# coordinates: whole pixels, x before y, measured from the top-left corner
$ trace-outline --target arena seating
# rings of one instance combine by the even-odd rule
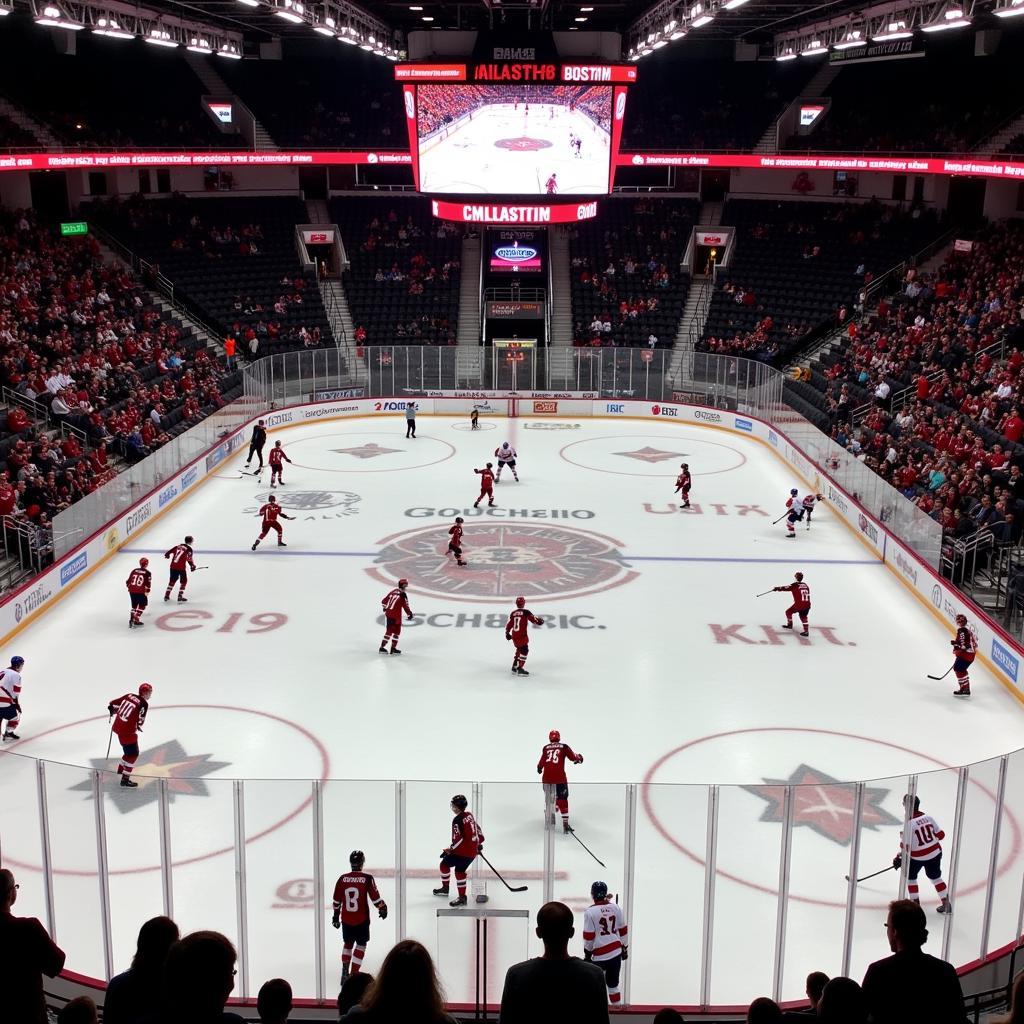
[[[614,200],[603,205],[597,218],[577,225],[570,245],[574,344],[672,348],[690,284],[689,276],[680,270],[680,263],[700,206],[695,199],[646,199]]]
[[[25,130],[5,116],[0,116],[0,148],[23,148],[32,146],[37,142],[33,134]]]
[[[380,198],[336,198],[331,201],[331,217],[339,226],[351,266],[343,281],[359,340],[371,345],[455,344],[461,267],[462,229],[432,217],[427,199],[387,197]]]
[[[195,307],[197,314],[221,333],[235,335],[243,355],[257,355],[334,343],[315,278],[302,272],[295,249],[294,227],[308,218],[304,202],[296,198],[226,198],[146,200],[137,197],[127,201],[94,202],[91,207],[92,215],[131,250],[159,265],[160,272],[174,283],[176,295]]]
[[[738,353],[779,365],[800,345],[810,331],[852,313],[859,291],[870,281],[919,250],[941,232],[932,213],[900,214],[894,208],[874,203],[814,203],[794,201],[730,200],[723,210],[722,223],[737,227],[738,241],[732,265],[720,271],[700,347],[706,351]]]

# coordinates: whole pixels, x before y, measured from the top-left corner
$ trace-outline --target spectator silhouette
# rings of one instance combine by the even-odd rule
[[[817,1015],[818,1007],[822,993],[829,980],[828,974],[818,971],[808,974],[805,984],[805,993],[809,1002],[809,1007],[805,1010],[785,1012],[783,1020],[797,1024],[802,1021],[806,1021],[807,1017]]]
[[[292,994],[292,988],[286,980],[279,978],[275,978],[264,983],[260,988],[257,999],[257,1010],[261,1024],[285,1024],[293,1007]]]
[[[42,979],[43,975],[53,978],[63,969],[66,954],[55,945],[38,919],[15,917],[12,912],[19,888],[11,871],[3,868],[0,872],[0,947],[3,951],[3,975],[12,982],[6,988],[3,1000],[5,1018],[23,1024],[47,1024],[47,1014]]]
[[[774,1000],[767,997],[759,997],[749,1004],[746,1019],[747,1024],[779,1024],[783,1019],[782,1011]]]
[[[139,930],[136,950],[130,969],[110,979],[104,1000],[104,1024],[133,1024],[158,1010],[161,998],[161,979],[168,951],[179,938],[179,928],[170,918],[159,916],[146,921]]]
[[[244,1024],[243,1018],[235,1014],[225,1012],[224,1007],[234,987],[236,952],[231,942],[223,935],[214,931],[198,931],[188,935],[171,946],[165,962],[162,1020],[174,1024]]]
[[[432,959],[424,946],[413,940],[403,940],[395,945],[387,955],[374,982],[370,985],[358,1006],[345,1016],[365,1024],[456,1024],[444,1010],[444,998]]]
[[[829,1024],[868,1024],[867,1004],[863,990],[859,984],[848,977],[838,977],[831,980],[825,985],[817,1010],[818,1019]]]
[[[502,1024],[534,1024],[537,1019],[537,1007],[544,1005],[546,1019],[571,1021],[575,1024],[608,1024],[607,996],[604,975],[600,967],[569,955],[568,943],[574,934],[572,911],[562,902],[549,902],[538,910],[536,933],[544,944],[543,956],[511,966],[507,972],[502,997],[500,1017]]]
[[[374,975],[361,971],[349,976],[341,987],[337,1002],[339,1019],[343,1021],[353,1019],[357,1016],[349,1017],[349,1011],[357,1007],[369,987],[374,980]]]
[[[673,1008],[663,1008],[655,1014],[652,1024],[685,1024],[684,1019],[680,1013]]]
[[[993,1024],[1024,1024],[1024,970],[1016,976],[1013,984],[1009,1012],[1005,1015],[991,1019]]]
[[[57,1016],[57,1024],[97,1024],[98,1020],[96,1004],[87,995],[71,999],[59,1012]]]

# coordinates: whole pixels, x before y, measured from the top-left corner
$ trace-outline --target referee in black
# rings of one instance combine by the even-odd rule
[[[257,424],[253,427],[248,456],[245,465],[249,467],[254,454],[258,457],[259,465],[257,472],[261,472],[263,467],[263,449],[267,439],[267,433],[264,424],[264,420],[260,419]]]

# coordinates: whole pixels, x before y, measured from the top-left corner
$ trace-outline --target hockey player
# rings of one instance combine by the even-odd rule
[[[473,408],[470,415],[471,425],[471,430],[479,430],[479,409]]]
[[[811,605],[809,586],[804,581],[804,574],[797,571],[794,575],[795,582],[791,584],[773,587],[773,592],[789,592],[792,596],[792,604],[786,611],[787,622],[782,628],[793,629],[792,619],[794,612],[799,616],[803,629],[800,635],[804,637],[809,637],[808,620],[808,615]]]
[[[261,473],[263,468],[263,451],[267,438],[267,433],[265,427],[264,420],[260,419],[253,428],[248,455],[245,464],[247,468],[250,465],[254,454],[258,457],[258,467],[257,474]]]
[[[521,596],[516,598],[516,608],[511,612],[505,628],[506,640],[513,641],[515,648],[515,653],[511,669],[512,673],[524,676],[530,675],[524,668],[529,652],[529,646],[528,627],[529,623],[539,626],[543,626],[543,621],[526,608],[526,598]]]
[[[585,911],[583,931],[584,949],[584,960],[594,962],[604,972],[610,1005],[617,1008],[621,1002],[621,993],[619,983],[622,962],[628,959],[628,948],[625,941],[627,936],[627,925],[621,908],[608,898],[608,885],[602,881],[595,881],[590,889],[594,904]]]
[[[192,545],[194,538],[189,535],[184,538],[184,542],[173,547],[165,552],[164,559],[170,559],[170,574],[164,597],[165,602],[170,601],[173,588],[175,583],[179,584],[177,602],[186,602],[185,591],[188,580],[187,569],[196,570]]]
[[[464,566],[468,563],[462,559],[462,540],[464,519],[461,517],[456,517],[454,525],[448,531],[450,538],[447,551],[447,556],[454,555],[458,566]]]
[[[517,455],[516,450],[512,447],[508,441],[504,441],[499,448],[496,448],[494,454],[498,461],[498,467],[494,482],[500,481],[502,469],[507,466],[510,470],[517,483],[519,480],[516,469],[516,461]]]
[[[129,620],[129,628],[145,626],[141,618],[148,604],[148,596],[151,590],[152,574],[148,568],[149,558],[141,557],[138,566],[132,569],[126,581],[126,586],[130,595],[131,609]]]
[[[798,490],[794,487],[790,492],[790,496],[786,503],[786,510],[787,538],[795,538],[795,523],[799,522],[803,516],[803,507],[798,495]]]
[[[817,503],[823,500],[823,496],[819,494],[808,493],[803,499],[801,504],[803,516],[806,520],[805,530],[809,530],[811,525],[812,515]]]
[[[554,171],[547,180],[545,184],[545,192],[549,195],[554,195],[558,193],[558,188],[557,175]]]
[[[969,669],[977,653],[977,638],[968,625],[966,616],[958,613],[956,620],[957,631],[954,639],[950,641],[955,657],[953,669],[958,683],[958,689],[952,692],[954,696],[971,696]]]
[[[467,871],[479,852],[483,852],[484,836],[473,816],[467,809],[468,801],[463,794],[453,796],[450,807],[454,816],[452,825],[450,846],[442,851],[440,865],[441,885],[432,891],[435,896],[448,896],[450,889],[450,873],[454,869],[458,893],[458,897],[449,904],[454,907],[467,905]]]
[[[485,469],[474,469],[475,474],[481,475],[481,489],[479,497],[474,503],[474,507],[478,507],[481,500],[486,496],[490,507],[495,505],[493,492],[494,480],[493,463],[487,462]]]
[[[388,909],[386,903],[380,896],[373,876],[363,870],[365,855],[360,849],[349,854],[350,870],[339,877],[334,888],[332,925],[336,929],[341,928],[343,941],[341,980],[342,985],[350,974],[356,974],[360,972],[366,947],[369,941],[369,902],[373,903],[381,920],[387,919]]]
[[[24,665],[24,658],[17,656],[11,658],[9,667],[0,671],[0,722],[6,722],[6,729],[1,740],[16,740],[20,739],[15,730],[19,726],[22,712],[20,697],[22,686],[21,670]]]
[[[282,477],[283,466],[283,462],[286,461],[291,465],[291,461],[285,453],[280,440],[277,440],[268,457],[268,462],[271,469],[271,488],[275,487],[277,483],[284,484]]]
[[[893,858],[893,868],[897,870],[901,868],[904,853],[909,853],[910,859],[908,866],[908,898],[919,904],[919,888],[917,880],[922,867],[931,881],[941,902],[937,913],[952,914],[952,908],[947,892],[947,886],[941,876],[941,864],[942,850],[940,842],[946,835],[933,818],[920,810],[920,800],[916,795],[913,799],[913,809],[900,843],[900,852]],[[908,793],[902,800],[906,811],[911,798]]]
[[[683,462],[680,467],[681,471],[677,478],[676,483],[675,492],[680,493],[683,503],[682,508],[690,508],[689,494],[691,487],[691,477],[688,464]]]
[[[135,788],[139,785],[130,778],[133,767],[139,756],[138,733],[142,731],[149,707],[148,701],[152,694],[153,687],[144,681],[140,686],[137,694],[129,693],[114,699],[108,705],[108,714],[113,720],[112,729],[122,747],[122,755],[117,772],[121,776],[120,785],[125,788]]]
[[[561,742],[559,730],[550,730],[549,741],[542,749],[540,758],[537,765],[537,772],[542,775],[542,782],[545,798],[545,820],[555,824],[555,809],[562,816],[563,834],[569,834],[572,830],[569,823],[568,802],[569,792],[565,769],[565,761],[570,761],[575,764],[583,764],[583,756],[574,752],[571,747]]]
[[[278,539],[278,546],[287,546],[283,540],[283,532],[281,524],[277,522],[278,517],[290,520],[296,518],[290,516],[283,512],[274,495],[270,495],[266,503],[260,508],[258,513],[262,519],[262,529],[261,533],[250,549],[255,551],[261,541],[271,529],[276,531]]]
[[[397,588],[391,590],[381,601],[386,620],[386,630],[379,649],[379,653],[387,653],[387,641],[391,640],[391,655],[402,654],[397,645],[401,631],[403,610],[407,619],[411,621],[413,617],[408,601],[406,590],[409,581],[403,578],[398,581]]]

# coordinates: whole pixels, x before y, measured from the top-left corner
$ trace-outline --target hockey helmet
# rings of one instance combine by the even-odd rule
[[[152,694],[153,690],[152,685],[146,682],[142,682],[139,687],[139,696],[146,697]]]
[[[268,497],[268,502],[273,504],[277,504],[277,499],[275,495],[271,493]]]
[[[451,798],[451,806],[458,809],[460,811],[465,811],[468,806],[468,800],[463,794],[457,794]]]
[[[510,442],[506,441],[501,443],[501,449],[503,450],[507,450],[511,448]]]
[[[276,440],[275,443],[275,447],[281,447],[281,442],[280,440]]]
[[[405,589],[408,585],[408,579],[404,578],[398,579],[398,587],[401,589]]]
[[[25,659],[20,656],[13,656],[10,663],[12,668],[20,669],[24,664]]]
[[[595,881],[591,887],[591,895],[593,899],[598,900],[607,898],[608,892],[608,887],[606,883],[602,881]]]
[[[460,524],[464,522],[464,521],[463,517],[459,517],[457,516],[455,520],[456,524]]]
[[[798,494],[798,489],[796,488],[792,488],[789,493],[793,496],[797,496]]]
[[[353,869],[358,870],[362,868],[365,862],[365,856],[362,850],[355,850],[350,853],[349,859],[350,865]]]
[[[918,812],[920,809],[920,798],[915,795],[912,799],[910,794],[905,794],[902,799],[902,803],[905,809],[912,801],[914,813]]]
[[[141,557],[139,561],[140,567],[144,568],[148,567],[149,559],[145,557]]]
[[[493,467],[493,463],[489,462],[486,463],[486,468],[488,469],[492,469]]]
[[[959,625],[966,625],[968,620],[964,614],[958,614],[955,619],[956,623]]]
[[[560,742],[560,731],[556,729],[549,731],[549,742]]]
[[[688,470],[688,464],[686,463],[682,463],[680,467],[680,468],[684,470]]]
[[[796,572],[794,575],[795,580],[798,582],[802,582],[804,578],[804,574],[801,572]]]
[[[518,596],[515,601],[516,607],[521,609],[525,607],[526,603],[525,597]]]
[[[191,535],[186,535],[183,541],[187,544],[192,544],[195,538]]]

